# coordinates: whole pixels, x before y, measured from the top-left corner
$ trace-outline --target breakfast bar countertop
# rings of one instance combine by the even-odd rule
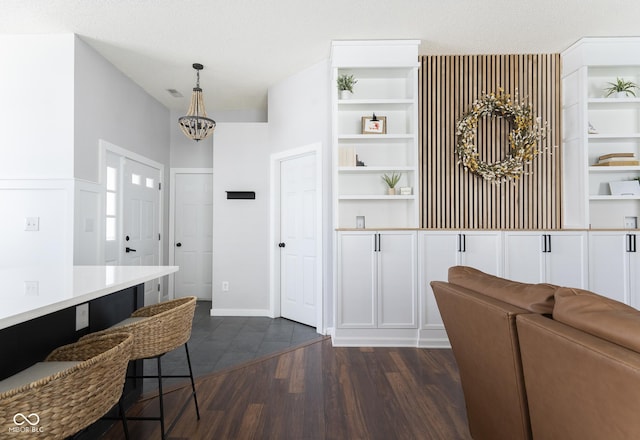
[[[2,329],[104,296],[178,271],[179,266],[69,266],[63,267],[53,266],[17,267],[0,269],[0,329]]]

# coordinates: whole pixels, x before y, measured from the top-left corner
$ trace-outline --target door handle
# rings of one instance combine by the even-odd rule
[[[287,245],[283,242],[280,242],[278,245],[278,247],[283,248]]]
[[[176,242],[176,247],[181,247],[182,245],[181,241],[180,243],[179,241],[177,244]]]
[[[129,247],[126,247],[125,249],[126,253],[132,252],[136,252],[136,250]]]

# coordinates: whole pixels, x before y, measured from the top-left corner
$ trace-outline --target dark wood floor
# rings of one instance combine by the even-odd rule
[[[202,419],[197,421],[192,401],[181,414],[177,413],[189,397],[190,387],[177,387],[165,396],[168,424],[176,420],[168,435],[168,439],[276,439],[309,440],[334,439],[338,440],[441,439],[445,440],[470,439],[457,368],[451,350],[406,348],[333,348],[328,338],[197,379],[197,389]],[[130,421],[129,428],[133,439],[160,439],[159,422]],[[144,398],[127,412],[131,415],[157,415],[157,399]],[[121,424],[115,424],[104,438],[111,440],[124,438]]]

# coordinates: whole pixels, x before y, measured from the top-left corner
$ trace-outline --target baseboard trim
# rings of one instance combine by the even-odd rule
[[[273,317],[269,309],[235,309],[215,308],[215,307],[210,310],[210,316],[238,316],[261,317],[266,317],[273,318]]]

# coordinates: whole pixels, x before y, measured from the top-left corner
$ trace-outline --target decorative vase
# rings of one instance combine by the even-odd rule
[[[340,90],[340,99],[345,100],[343,99],[348,99],[352,96],[350,95],[353,93],[348,90]]]
[[[620,92],[616,92],[614,95],[615,98],[627,98],[628,96],[627,92],[621,91]]]
[[[396,192],[395,188],[388,188],[387,192],[389,196],[390,195],[395,195],[396,193]]]

